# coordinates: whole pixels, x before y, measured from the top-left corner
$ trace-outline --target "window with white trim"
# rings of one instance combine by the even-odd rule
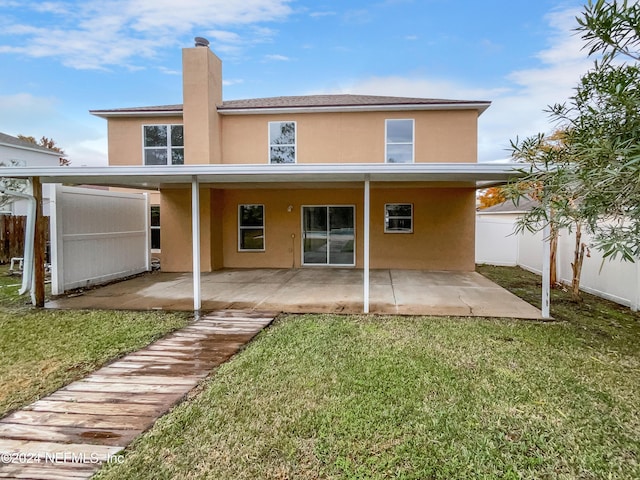
[[[269,122],[269,163],[274,164],[285,164],[296,163],[296,122],[292,121],[280,121],[276,122]]]
[[[414,163],[414,119],[387,119],[385,122],[385,136],[386,140],[385,147],[385,163]]]
[[[184,165],[184,132],[183,125],[143,125],[143,141],[144,165]]]
[[[413,204],[403,204],[395,203],[393,204],[385,204],[385,218],[384,229],[385,233],[413,233]]]
[[[243,205],[239,205],[238,222],[238,247],[239,251],[264,251],[265,247],[264,234],[265,230],[264,225],[264,205],[252,204],[247,204]]]

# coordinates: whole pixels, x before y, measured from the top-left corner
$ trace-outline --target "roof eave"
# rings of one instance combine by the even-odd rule
[[[218,106],[218,113],[222,115],[262,115],[312,113],[336,113],[410,111],[472,110],[477,110],[479,116],[490,106],[492,102],[471,102],[469,103],[414,104],[359,105],[309,106],[237,108]],[[89,114],[106,119],[113,118],[138,118],[183,116],[183,110],[91,110]]]
[[[430,111],[453,110],[477,110],[480,116],[491,104],[491,102],[477,102],[472,103],[456,103],[452,104],[448,103],[438,104],[399,104],[377,105],[317,106],[266,107],[248,108],[236,108],[218,107],[218,113],[222,115],[252,115],[310,113],[335,113],[358,112],[379,112],[402,111]]]
[[[33,147],[26,146],[10,143],[4,142],[0,142],[0,146],[2,146],[24,150],[50,155],[58,157],[66,157],[66,154],[47,149],[43,147],[39,148],[35,146]]]
[[[315,183],[322,182],[359,182],[368,179],[375,182],[463,182],[474,188],[482,188],[487,183],[503,183],[520,174],[513,164],[450,163],[426,164],[306,164],[282,165],[255,164],[239,165],[192,165],[170,166],[74,167],[15,167],[3,169],[2,176],[18,178],[37,176],[45,183],[90,184],[116,186],[127,186],[137,188],[158,188],[164,185],[189,184],[195,175],[203,183],[261,183],[284,184],[291,182]]]
[[[172,117],[183,116],[183,110],[169,110],[147,111],[121,111],[99,110],[90,110],[89,113],[95,116],[106,119],[113,118],[134,118],[165,117]]]

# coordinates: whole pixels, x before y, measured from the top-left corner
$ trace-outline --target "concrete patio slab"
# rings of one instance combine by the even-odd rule
[[[202,274],[202,310],[233,309],[251,309],[298,313],[361,313],[363,306],[363,270],[344,268],[305,268],[301,269],[228,269]],[[414,270],[395,270],[382,269],[370,271],[370,312],[381,314],[484,316],[535,319],[542,318],[539,310],[476,272],[441,272]],[[79,309],[189,310],[193,308],[191,274],[155,272],[77,294],[60,297],[47,303],[47,307]]]

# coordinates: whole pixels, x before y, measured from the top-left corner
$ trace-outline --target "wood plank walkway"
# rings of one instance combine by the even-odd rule
[[[34,403],[1,419],[0,424],[0,478],[56,480],[90,478],[105,461],[119,461],[118,453],[179,401],[217,366],[228,359],[272,321],[276,314],[268,312],[225,310],[206,314],[198,320],[141,350],[128,355]]]

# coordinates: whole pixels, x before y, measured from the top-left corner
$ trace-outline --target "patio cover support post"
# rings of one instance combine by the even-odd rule
[[[363,309],[364,313],[369,313],[370,295],[370,265],[369,263],[370,257],[370,184],[369,175],[365,175],[364,190],[364,265],[363,272],[364,280],[363,278],[364,288],[364,302]]]
[[[547,222],[543,229],[543,249],[542,256],[543,254],[542,271],[542,317],[545,319],[550,319],[550,251],[551,253],[550,243],[551,229],[550,222]]]
[[[42,185],[39,177],[32,177],[33,193],[36,203],[34,242],[34,260],[33,293],[34,305],[41,308],[44,307],[45,299],[45,230],[43,212],[43,198]]]
[[[201,308],[201,289],[200,266],[200,217],[199,194],[199,185],[197,176],[193,174],[192,179],[192,246],[193,268],[193,287],[194,311],[198,312]]]

